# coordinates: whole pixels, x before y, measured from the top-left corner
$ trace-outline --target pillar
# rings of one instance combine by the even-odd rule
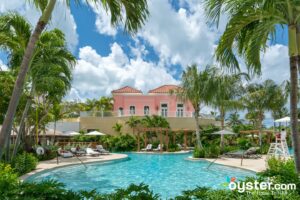
[[[140,149],[140,132],[138,130],[137,137],[138,149],[137,150],[139,153]]]
[[[166,130],[166,137],[165,138],[166,148],[167,152],[169,150],[168,145],[169,147],[169,139],[168,130]]]
[[[162,149],[163,145],[162,147],[163,143],[162,131],[160,128],[160,145],[161,149],[160,147],[160,153],[164,152],[163,151],[163,147]]]
[[[185,129],[184,134],[184,149],[186,152],[187,148],[187,132]]]

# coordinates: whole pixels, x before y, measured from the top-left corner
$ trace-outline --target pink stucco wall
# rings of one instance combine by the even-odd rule
[[[131,115],[129,109],[130,111],[130,106],[135,106],[135,115],[138,116],[144,116],[144,106],[149,106],[150,111],[149,115],[160,115],[161,111],[161,104],[167,104],[168,106],[168,117],[176,117],[177,108],[177,104],[181,104],[180,103],[184,104],[183,118],[184,117],[191,117],[194,111],[193,107],[190,102],[183,102],[178,99],[175,95],[163,94],[150,94],[146,95],[142,94],[115,94],[113,95],[114,101],[114,112],[117,113],[119,112],[119,108],[123,108],[123,115],[126,116]]]

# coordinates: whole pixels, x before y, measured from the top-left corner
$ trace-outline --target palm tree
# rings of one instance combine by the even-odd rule
[[[300,173],[300,139],[298,133],[297,102],[298,104],[298,78],[297,69],[300,65],[300,31],[299,27],[300,21],[300,1],[290,0],[274,0],[270,1],[252,0],[234,0],[207,0],[206,5],[208,16],[213,22],[218,22],[222,13],[225,13],[229,20],[225,30],[219,41],[218,47],[216,49],[216,59],[224,65],[234,69],[239,69],[239,63],[234,53],[236,51],[241,57],[245,58],[246,63],[248,68],[254,72],[259,74],[261,71],[260,52],[266,48],[269,41],[270,37],[275,35],[277,25],[288,28],[288,38],[290,74],[290,80],[291,88],[290,97],[291,125],[296,167],[298,173]]]
[[[122,133],[122,131],[123,125],[117,122],[113,127],[112,127],[115,132],[117,132],[120,136]]]
[[[138,125],[139,124],[141,123],[141,119],[140,121],[136,116],[131,116],[128,120],[127,122],[126,120],[126,124],[132,129],[133,136],[134,134],[134,130]]]
[[[228,118],[227,119],[227,125],[232,127],[235,126],[240,125],[244,122],[240,119],[240,116],[237,111],[235,112],[230,114]]]
[[[30,63],[30,68],[28,80],[31,86],[31,91],[26,103],[20,122],[20,126],[15,145],[13,156],[15,155],[20,141],[20,138],[24,131],[25,127],[25,120],[29,111],[34,95],[48,94],[48,98],[53,99],[53,101],[58,101],[64,96],[71,86],[71,70],[75,63],[75,58],[66,48],[66,44],[64,35],[58,28],[51,31],[42,33],[37,43],[34,53],[34,55]],[[14,13],[10,13],[6,15],[0,16],[0,36],[11,38],[11,40],[1,40],[0,43],[1,47],[10,51],[9,63],[10,69],[18,69],[21,63],[22,57],[25,51],[26,45],[26,41],[28,41],[31,33],[30,25],[24,17]]]
[[[244,74],[226,75],[228,74],[221,74],[216,77],[216,88],[217,88],[214,94],[214,97],[212,101],[212,105],[218,109],[220,114],[221,125],[221,129],[224,130],[225,128],[225,117],[227,112],[233,110],[235,110],[239,108],[242,108],[242,104],[240,100],[239,99],[242,95],[242,88],[243,88],[241,79]],[[220,147],[223,149],[224,145],[224,135],[221,135]]]
[[[10,136],[14,117],[23,89],[25,78],[29,68],[30,63],[34,54],[37,42],[41,34],[49,22],[57,0],[47,0],[43,1],[37,0],[30,0],[37,8],[41,10],[41,15],[34,29],[26,46],[22,59],[18,75],[13,91],[7,111],[0,134],[0,157],[2,157],[2,154],[5,143]],[[120,22],[124,22],[124,27],[126,32],[130,34],[134,34],[144,23],[149,14],[146,0],[141,0],[137,1],[133,0],[104,0],[106,1],[98,0],[87,0],[87,2],[91,2],[98,3],[105,8],[105,10],[111,14],[111,24],[116,27]],[[70,4],[70,0],[66,0],[68,6]],[[76,0],[75,2],[79,3],[81,0]]]
[[[203,148],[201,143],[199,123],[199,115],[201,110],[201,106],[206,105],[204,104],[209,104],[212,99],[214,91],[215,83],[214,75],[217,69],[209,67],[206,67],[204,71],[198,72],[197,65],[193,65],[188,67],[183,73],[181,81],[181,88],[173,92],[177,95],[177,97],[184,101],[190,101],[193,106],[194,110],[194,115],[196,126],[196,134],[197,144],[198,148]]]
[[[270,111],[273,100],[278,94],[275,92],[278,86],[276,85],[274,81],[270,80],[266,80],[261,84],[251,84],[247,86],[247,92],[243,98],[244,105],[248,110],[258,129],[259,129],[259,133],[260,145],[262,145],[262,132],[264,116],[265,111]]]

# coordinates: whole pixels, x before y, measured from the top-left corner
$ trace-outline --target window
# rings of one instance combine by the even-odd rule
[[[144,113],[145,117],[147,115],[149,115],[149,106],[144,106]]]
[[[135,115],[135,106],[130,106],[130,115]]]
[[[118,111],[118,115],[121,116],[123,116],[124,112],[123,114],[123,108],[121,106]]]
[[[176,115],[178,117],[183,117],[184,107],[184,105],[182,104],[177,104],[177,108]]]
[[[168,105],[166,104],[161,104],[161,116],[166,117],[168,116]]]

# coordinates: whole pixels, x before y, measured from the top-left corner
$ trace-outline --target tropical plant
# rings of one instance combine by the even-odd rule
[[[227,125],[233,127],[231,126],[235,126],[243,124],[243,120],[241,119],[240,118],[240,114],[239,116],[238,112],[233,112],[235,113],[231,113],[227,119],[226,122],[227,120]]]
[[[34,156],[31,154],[24,152],[23,153],[16,156],[12,162],[12,166],[20,176],[33,170],[36,168],[38,161],[38,159]]]
[[[126,120],[126,124],[132,129],[132,133],[134,136],[135,132],[134,131],[137,126],[141,123],[140,119],[139,119],[135,116],[131,116],[128,120],[127,122]]]
[[[114,131],[118,133],[120,136],[122,133],[122,131],[123,125],[117,122],[118,123],[114,123],[116,124],[112,127]]]
[[[212,105],[218,109],[220,114],[221,125],[221,129],[224,130],[225,128],[225,117],[227,112],[233,110],[241,109],[243,107],[240,98],[243,93],[242,78],[242,76],[246,74],[237,74],[231,75],[225,74],[221,74],[216,77],[215,82],[216,88],[212,102]],[[224,146],[224,136],[222,133],[221,137],[220,146],[222,150]]]
[[[23,89],[25,78],[29,68],[30,63],[34,55],[34,52],[38,41],[41,34],[49,22],[57,0],[47,0],[43,1],[35,0],[30,0],[37,8],[41,10],[41,15],[34,29],[34,30],[31,34],[22,57],[20,68],[7,111],[0,134],[0,159],[2,156],[3,150],[5,146],[5,142],[9,138],[11,133],[11,129],[16,111]],[[125,31],[131,34],[133,34],[137,32],[139,28],[143,25],[148,15],[148,10],[147,1],[145,0],[136,1],[132,0],[123,1],[121,0],[108,0],[104,1],[96,0],[90,0],[89,2],[99,3],[99,5],[103,6],[106,11],[110,12],[110,19],[112,25],[117,26],[120,22],[124,22]],[[5,41],[9,41],[9,38],[1,38]],[[70,1],[66,0],[68,6],[70,5]],[[78,3],[81,1],[77,0],[75,1]]]
[[[196,135],[197,145],[199,149],[203,148],[201,142],[199,124],[199,115],[201,110],[201,106],[206,105],[210,103],[213,97],[215,82],[214,75],[217,69],[208,66],[202,71],[198,72],[197,65],[188,66],[183,73],[181,81],[181,88],[175,91],[172,91],[172,93],[175,93],[178,98],[184,101],[190,101],[193,106],[194,110],[194,117],[196,125]]]
[[[261,84],[252,84],[248,85],[246,89],[247,91],[243,98],[244,105],[247,109],[248,111],[248,115],[247,113],[246,118],[252,120],[254,125],[258,128],[259,132],[260,146],[262,146],[262,132],[264,116],[265,111],[270,111],[272,108],[273,103],[273,99],[275,99],[278,94],[277,92],[278,88],[274,81],[270,80],[266,80]]]
[[[219,41],[216,51],[216,59],[223,65],[233,69],[239,69],[239,63],[236,57],[235,52],[245,59],[248,69],[255,73],[260,74],[261,70],[261,51],[266,49],[267,43],[274,41],[276,30],[279,26],[288,28],[288,48],[290,71],[290,111],[292,132],[297,171],[300,172],[300,140],[298,132],[297,104],[298,102],[298,76],[297,69],[299,68],[300,56],[300,25],[300,2],[293,0],[272,0],[268,1],[254,0],[206,0],[206,8],[208,16],[212,22],[218,23],[222,14],[228,17],[228,22],[225,30]]]

